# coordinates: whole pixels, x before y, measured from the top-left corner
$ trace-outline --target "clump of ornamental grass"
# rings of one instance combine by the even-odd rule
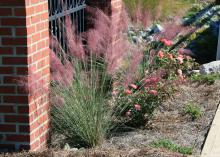
[[[101,144],[110,130],[112,125],[111,120],[111,110],[108,105],[108,93],[104,92],[104,87],[107,76],[104,69],[100,72],[104,66],[90,59],[90,67],[86,64],[76,59],[74,59],[72,64],[74,64],[74,78],[68,86],[59,85],[59,84],[54,84],[52,88],[53,102],[56,102],[52,108],[52,120],[54,129],[59,133],[65,136],[70,144],[72,144],[77,147],[92,147]],[[65,75],[60,79],[59,83]],[[85,70],[85,68],[90,70]]]
[[[67,49],[65,52],[56,40],[56,38],[52,45],[51,58],[52,85],[51,92],[51,100],[53,104],[52,109],[52,122],[54,131],[65,136],[68,142],[76,147],[93,147],[102,143],[103,141],[115,125],[113,122],[114,113],[110,104],[111,94],[112,79],[120,68],[124,57],[126,56],[128,42],[121,36],[119,42],[113,46],[112,39],[116,31],[120,31],[113,26],[110,18],[99,10],[95,10],[91,9],[92,16],[93,28],[84,33],[84,36],[80,37],[75,34],[75,30],[70,20],[67,17],[66,26],[66,37]],[[87,42],[87,45],[82,44]]]

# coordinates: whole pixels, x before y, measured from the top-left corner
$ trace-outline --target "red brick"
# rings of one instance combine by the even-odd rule
[[[4,106],[1,105],[0,108],[0,113],[15,113],[15,110],[13,106],[8,106],[10,105]]]
[[[0,47],[0,55],[6,55],[13,54],[13,50],[12,47]]]
[[[11,28],[0,28],[0,34],[1,36],[6,35],[11,35],[12,33]],[[1,12],[1,8],[0,11]],[[1,16],[1,13],[0,14]]]
[[[26,16],[26,9],[24,8],[14,8],[14,15],[17,16]]]
[[[3,57],[2,62],[4,65],[26,65],[27,63],[27,58],[25,57]]]
[[[1,8],[0,11],[0,16],[8,16],[12,15],[12,9],[10,8]],[[1,2],[0,1],[0,3],[1,3]]]
[[[23,79],[20,78],[22,77],[10,76],[6,76],[3,78],[3,82],[7,84],[15,84],[16,82],[16,84]]]
[[[5,45],[26,45],[27,43],[27,38],[13,38],[3,37],[2,40],[2,44]]]
[[[27,75],[28,73],[28,68],[26,67],[17,67],[16,70],[16,74],[19,75]]]
[[[14,151],[15,149],[15,145],[13,144],[1,144],[0,142],[0,148],[4,150],[5,149],[7,149],[9,151]]]
[[[0,94],[11,94],[15,93],[15,87],[11,86],[0,86]]]
[[[29,111],[29,107],[27,106],[19,106],[18,109],[18,113],[24,114],[27,113],[28,115]]]
[[[25,5],[25,1],[21,0],[1,0],[0,2],[0,6],[24,6]]]
[[[25,28],[16,28],[16,36],[26,36],[27,34],[27,29]]]
[[[16,50],[16,54],[21,55],[27,55],[28,53],[28,48],[26,47],[17,47]]]
[[[15,132],[16,130],[16,126],[14,125],[10,125],[6,124],[8,125],[4,124],[0,124],[0,132]],[[1,148],[1,147],[0,146],[0,148]]]
[[[5,19],[1,19],[1,25],[4,26],[25,26],[26,24],[26,23],[25,19],[19,18],[7,18]]]
[[[30,139],[29,135],[6,135],[6,141],[19,142],[29,142],[30,140]]]
[[[12,123],[28,123],[29,121],[29,117],[28,116],[20,115],[5,115],[5,122]]]
[[[3,102],[6,103],[15,103],[24,104],[28,103],[28,97],[26,96],[3,96]]]
[[[30,126],[28,125],[20,125],[19,128],[19,132],[25,133],[23,132],[28,133],[30,132]]]
[[[13,74],[13,67],[0,67],[0,74]]]

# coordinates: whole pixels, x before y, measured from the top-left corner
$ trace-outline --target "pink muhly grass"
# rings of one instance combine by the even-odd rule
[[[139,2],[135,10],[135,12],[133,18],[134,21],[136,21],[134,22],[140,26],[144,26],[145,28],[149,26],[152,22],[153,21],[152,14],[150,10],[151,9],[142,9],[141,5]]]
[[[132,59],[131,57],[130,63],[124,78],[123,85],[126,87],[128,87],[131,82],[133,82],[133,78],[134,80],[136,73],[137,75],[137,70],[139,65],[143,59],[143,55],[142,51],[137,48],[135,49],[137,50],[133,49],[131,50],[133,54],[132,55]]]
[[[62,107],[63,106],[65,102],[63,98],[61,96],[57,95],[56,95],[52,97],[51,98],[51,103],[57,107]]]
[[[51,64],[51,80],[56,82],[57,83],[58,83],[65,86],[69,85],[73,80],[74,71],[72,63],[69,61],[65,60],[64,63],[61,63],[61,61],[53,51],[52,50],[50,54],[51,60],[50,58]]]
[[[94,28],[90,29],[86,34],[87,40],[87,47],[90,52],[90,54],[99,58],[103,58],[107,66],[107,73],[109,74],[113,74],[120,65],[121,61],[122,61],[126,54],[127,43],[128,44],[127,40],[123,38],[121,30],[117,27],[112,23],[112,19],[108,16],[98,9],[96,10],[90,10],[90,12],[92,12],[94,16],[93,23],[94,21]],[[123,22],[118,24],[122,28],[125,22],[125,21],[121,20]]]
[[[169,23],[164,24],[164,30],[163,32],[159,34],[159,38],[164,38],[168,40],[172,40],[180,33],[183,28],[184,27],[178,24],[176,24],[172,22],[167,22]]]
[[[41,72],[35,72],[31,70],[30,70],[26,76],[22,76],[17,80],[16,81],[20,90],[21,90],[25,93],[31,95],[34,100],[39,97],[37,96],[42,96],[42,93],[48,93],[49,89],[49,86],[50,80],[48,80],[48,77],[43,77]],[[43,100],[42,98],[41,102]]]
[[[154,37],[159,40],[162,39],[173,40],[175,39],[177,35],[181,35],[184,36],[189,34],[195,31],[195,28],[191,26],[189,26],[187,27],[182,25],[178,23],[175,23],[174,21],[171,21],[167,22],[163,25],[164,29],[164,31]]]
[[[73,57],[75,57],[79,59],[84,59],[85,57],[85,52],[84,50],[82,41],[80,37],[76,35],[75,30],[75,28],[72,23],[70,17],[67,17],[65,22],[66,24],[66,38],[68,50],[67,53]]]

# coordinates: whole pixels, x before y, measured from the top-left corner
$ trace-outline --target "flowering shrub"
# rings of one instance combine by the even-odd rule
[[[161,82],[159,77],[155,76],[152,76],[141,80],[140,82],[136,82],[136,84],[130,84],[126,89],[122,87],[116,88],[115,91],[116,95],[115,96],[115,107],[117,118],[122,121],[126,124],[130,126],[136,127],[137,126],[145,125],[147,121],[151,118],[156,107],[161,103],[162,99],[163,87],[163,83]]]
[[[170,80],[179,79],[183,81],[185,79],[185,75],[187,75],[187,72],[193,69],[196,65],[196,64],[193,58],[190,57],[191,53],[190,54],[190,50],[184,49],[175,50],[169,51],[169,47],[173,45],[173,42],[169,40],[165,39],[161,39],[160,41],[164,46],[163,48],[159,50],[151,62],[150,68],[150,72],[152,72],[156,70],[162,70],[165,72],[164,76],[166,76],[166,79],[172,79]]]
[[[169,48],[173,45],[173,41],[164,38],[156,42],[153,43],[153,48],[150,52],[150,54],[144,55],[140,65],[143,71],[141,77],[137,77],[131,81],[136,83],[128,82],[131,84],[125,84],[121,85],[115,87],[113,93],[114,93],[115,109],[117,114],[117,118],[121,121],[125,123],[130,126],[138,126],[145,125],[147,121],[149,121],[158,105],[160,105],[161,101],[171,94],[174,91],[176,83],[182,83],[186,81],[186,76],[188,75],[188,71],[194,68],[195,64],[194,60],[189,56],[191,51],[184,49],[174,50],[170,51]],[[145,64],[148,63],[148,66]]]

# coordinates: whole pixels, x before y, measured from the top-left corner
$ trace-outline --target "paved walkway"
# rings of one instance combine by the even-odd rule
[[[214,119],[210,130],[204,146],[201,157],[220,157],[220,106],[219,106]]]

